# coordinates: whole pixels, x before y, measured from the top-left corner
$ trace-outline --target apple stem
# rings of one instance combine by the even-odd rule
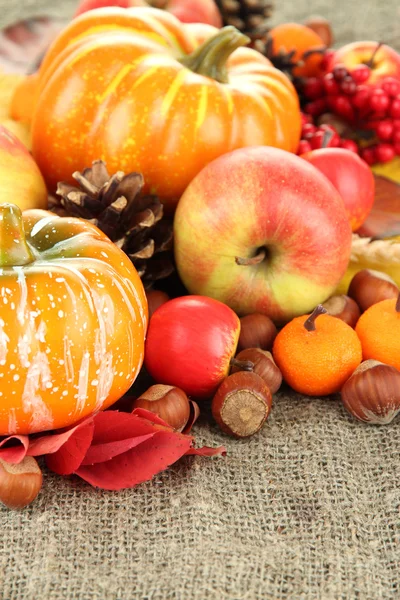
[[[376,45],[378,46],[375,48],[371,57],[367,63],[364,63],[371,69],[372,69],[374,64],[374,60],[376,56],[377,53],[384,43],[380,42]]]
[[[396,312],[400,313],[400,294],[399,292],[399,296],[398,296],[395,308]]]
[[[226,26],[204,42],[190,54],[179,59],[180,63],[195,73],[211,78],[221,83],[228,83],[228,75],[226,67],[226,63],[230,55],[239,47],[246,45],[250,42],[250,38],[243,34],[233,26]]]
[[[261,248],[255,256],[250,258],[235,257],[235,261],[237,265],[256,265],[260,263],[266,258],[267,254],[266,250],[265,248]]]
[[[328,312],[320,303],[314,310],[304,323],[304,326],[306,330],[310,332],[316,330],[315,321],[317,317]]]
[[[321,148],[327,148],[334,134],[333,131],[329,130],[326,130],[324,133],[322,141]]]
[[[22,266],[31,263],[35,261],[35,257],[33,252],[26,240],[24,227],[21,210],[17,205],[5,203],[0,206],[0,238],[1,242],[0,251],[0,267],[5,267]]]
[[[252,361],[246,360],[239,360],[231,357],[230,361],[230,365],[233,366],[238,367],[240,370],[245,371],[253,371],[254,367],[254,363]]]

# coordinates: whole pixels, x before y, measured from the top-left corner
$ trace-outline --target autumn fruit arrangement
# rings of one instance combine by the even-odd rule
[[[55,37],[36,72],[19,80],[9,104],[12,119],[29,130],[31,151],[4,125],[0,129],[0,501],[10,508],[23,508],[37,497],[43,482],[40,461],[60,476],[76,475],[92,485],[111,491],[131,487],[151,478],[185,455],[214,456],[226,454],[225,446],[197,448],[191,430],[200,414],[225,435],[241,439],[257,434],[267,421],[281,387],[313,397],[340,398],[345,408],[360,422],[389,424],[400,410],[400,263],[393,254],[389,267],[383,250],[377,267],[353,258],[358,241],[373,242],[358,235],[376,210],[378,180],[370,166],[392,160],[396,153],[400,70],[400,55],[384,45],[361,43],[333,51],[330,24],[322,19],[268,28],[271,6],[265,1],[188,0],[95,2],[83,1],[73,20]],[[396,245],[396,231],[380,245]]]

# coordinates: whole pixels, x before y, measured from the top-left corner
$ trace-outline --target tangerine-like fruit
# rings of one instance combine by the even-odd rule
[[[281,50],[288,52],[295,50],[293,57],[293,61],[297,62],[301,60],[304,64],[293,69],[293,74],[298,77],[307,77],[316,76],[320,73],[323,56],[322,51],[325,47],[324,41],[317,33],[307,26],[297,23],[284,23],[273,28],[269,33],[273,40],[273,46],[274,54],[277,54]],[[309,56],[305,54],[310,52]]]
[[[355,331],[350,326],[340,319],[326,314],[326,310],[319,304],[312,314],[295,318],[282,328],[275,339],[273,347],[273,356],[286,382],[296,391],[311,396],[323,396],[338,392],[360,363],[362,359],[362,352],[361,343]]]
[[[363,313],[357,323],[355,330],[361,342],[363,355],[363,360],[374,359],[394,367],[400,370],[400,296],[396,299],[389,299],[381,301],[373,305]]]

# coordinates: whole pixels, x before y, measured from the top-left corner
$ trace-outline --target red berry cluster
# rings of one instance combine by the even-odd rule
[[[319,126],[312,123],[312,116],[302,113],[302,126],[301,141],[300,141],[297,153],[300,155],[315,149],[318,149],[324,147],[340,147],[358,153],[358,146],[353,140],[341,138],[333,125],[327,124],[323,124]]]
[[[329,112],[338,116],[347,122],[356,130],[362,130],[368,133],[372,144],[360,149],[360,154],[370,165],[379,162],[387,162],[393,159],[396,154],[400,155],[400,81],[391,77],[384,78],[374,85],[367,83],[372,72],[367,65],[362,64],[354,68],[351,72],[343,65],[336,65],[332,71],[325,74],[320,78],[313,77],[305,80],[300,91],[304,99],[304,112],[315,119],[324,113]]]

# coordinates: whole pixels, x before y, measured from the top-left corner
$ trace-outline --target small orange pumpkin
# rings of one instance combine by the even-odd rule
[[[2,204],[0,211],[0,435],[32,433],[67,426],[92,413],[106,408],[119,399],[133,383],[143,362],[145,333],[147,325],[147,305],[141,281],[129,258],[90,222],[74,218],[61,218],[48,211],[34,209],[23,212],[13,204]]]
[[[200,45],[206,31],[203,25],[196,37],[196,27],[183,24],[165,11],[150,8],[92,10],[72,21],[56,40],[46,56],[40,71],[37,104],[33,121],[33,153],[50,188],[54,189],[59,180],[71,181],[71,172],[84,168],[88,161],[103,158],[111,170],[139,171],[144,174],[147,192],[157,193],[167,207],[173,210],[179,198],[193,177],[210,161],[223,154],[240,147],[258,145],[274,146],[293,152],[297,149],[301,126],[298,96],[289,79],[256,50],[238,47],[250,41],[232,26],[219,30],[209,25],[207,39]]]

